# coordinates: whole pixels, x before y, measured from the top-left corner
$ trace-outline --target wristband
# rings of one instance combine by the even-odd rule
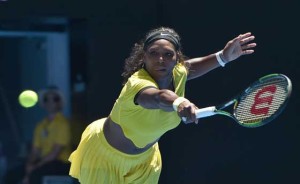
[[[178,97],[178,98],[174,100],[173,104],[173,108],[176,112],[178,109],[179,104],[180,104],[185,101],[189,101],[185,98],[183,97]]]
[[[223,54],[222,51],[220,51],[216,53],[216,57],[219,64],[223,67],[224,67],[226,63],[225,62],[221,57],[220,55]]]

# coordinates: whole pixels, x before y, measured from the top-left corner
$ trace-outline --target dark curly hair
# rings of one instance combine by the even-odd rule
[[[178,39],[179,43],[180,41],[180,37],[178,33],[173,29],[168,27],[161,27],[150,30],[143,39],[137,43],[135,43],[132,49],[129,57],[125,59],[125,63],[124,68],[122,75],[123,79],[123,85],[125,84],[130,76],[143,67],[143,57],[145,52],[144,49],[144,44],[147,37],[152,34],[156,32],[167,32],[171,34]],[[184,64],[187,67],[184,62],[187,58],[182,52],[182,48],[181,46],[177,49],[177,53],[179,58],[179,62]]]

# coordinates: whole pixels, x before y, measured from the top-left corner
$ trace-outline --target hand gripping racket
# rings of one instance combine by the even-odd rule
[[[238,95],[227,102],[221,105],[208,107],[196,110],[196,117],[199,118],[207,117],[215,115],[224,115],[229,117],[235,120],[236,122],[245,127],[252,128],[258,127],[264,125],[268,123],[278,116],[284,109],[291,94],[292,88],[292,84],[290,79],[286,76],[282,74],[270,74],[262,77],[252,84],[245,90]],[[232,113],[223,110],[221,110],[233,104],[234,104]],[[187,120],[183,117],[183,121]]]

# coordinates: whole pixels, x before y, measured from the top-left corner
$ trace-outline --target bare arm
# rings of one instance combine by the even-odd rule
[[[39,160],[40,158],[40,151],[38,148],[34,147],[33,147],[30,155],[26,165],[26,173],[22,181],[23,184],[28,184],[29,182],[29,177],[30,173],[39,167],[57,158],[63,146],[59,145],[54,145],[53,150],[46,156],[43,159]]]
[[[173,106],[173,101],[179,97],[173,91],[165,89],[160,90],[155,88],[147,88],[138,94],[136,101],[138,104],[147,109],[161,109],[168,112],[174,111]],[[187,121],[184,123],[198,122],[198,118],[197,120],[195,113],[195,110],[198,109],[195,105],[188,100],[187,100],[183,102],[178,106],[178,115],[181,117],[187,117]]]
[[[36,147],[33,146],[29,155],[28,154],[28,158],[26,164],[25,171],[25,175],[23,179],[23,183],[26,184],[28,183],[29,175],[33,170],[37,161],[40,159],[40,150]]]
[[[63,146],[61,145],[55,144],[53,147],[51,152],[39,161],[36,165],[36,167],[39,167],[47,163],[57,159],[57,158],[59,154],[63,148]]]
[[[212,55],[204,56],[206,57],[193,58],[186,61],[190,67],[189,70],[188,80],[196,78],[201,76],[216,68],[220,66],[220,65],[217,60],[215,54],[210,54]]]
[[[26,165],[30,165],[34,163],[39,160],[40,156],[40,150],[37,148],[33,146],[29,155],[28,156],[28,157]]]
[[[173,107],[172,106],[173,101],[178,97],[173,91],[165,89],[161,90],[154,88],[149,88],[147,89],[142,91],[137,98],[137,103],[143,107],[149,109],[161,109],[165,111],[174,111]]]
[[[45,164],[56,159],[58,156],[63,147],[64,146],[58,145],[54,145],[54,146],[51,152],[43,158],[40,158],[40,153],[39,149],[35,148],[34,147],[31,154],[26,165],[26,174],[25,178],[34,170],[39,167],[40,167]]]
[[[254,40],[256,38],[250,33],[244,33],[246,34],[242,34],[235,38],[227,42],[227,43],[222,51],[222,57],[226,64],[227,63],[232,61],[235,60],[241,56],[251,54],[255,51],[253,49],[256,45],[256,43],[248,43]],[[220,66],[220,65],[215,54],[212,54],[204,57],[194,58],[186,61],[190,66],[188,80],[193,79],[203,75],[216,68]]]

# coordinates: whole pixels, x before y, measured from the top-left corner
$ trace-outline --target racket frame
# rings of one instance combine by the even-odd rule
[[[235,104],[233,108],[233,115],[230,115],[236,122],[245,127],[252,128],[254,128],[262,126],[268,123],[278,117],[282,112],[285,108],[288,102],[291,95],[292,88],[292,84],[291,81],[286,75],[277,73],[273,73],[262,77],[260,78],[249,86],[249,87],[240,93],[236,98],[237,99]],[[271,78],[275,78],[273,77],[277,77],[284,78],[287,82],[286,93],[286,97],[284,101],[276,111],[276,113],[275,113],[263,120],[252,123],[244,123],[239,121],[236,117],[236,111],[238,103],[242,97],[246,95],[252,90],[253,86],[254,86],[264,82],[265,81]]]
[[[225,103],[222,104],[217,106],[214,106],[203,108],[196,110],[196,117],[198,118],[202,118],[211,116],[216,115],[223,115],[231,118],[237,122],[239,124],[244,127],[250,128],[254,128],[262,126],[268,123],[274,119],[279,116],[286,106],[291,95],[292,88],[292,84],[290,79],[285,75],[277,73],[273,73],[275,74],[270,74],[262,77],[253,83],[247,88],[241,92],[233,98]],[[244,123],[239,121],[236,117],[236,112],[238,104],[241,98],[242,98],[249,93],[253,87],[254,86],[267,80],[274,77],[278,77],[282,78],[282,77],[286,79],[288,84],[286,90],[287,90],[286,97],[286,98],[281,106],[277,109],[275,113],[269,117],[261,121],[256,122],[252,123]],[[234,104],[233,107],[233,113],[230,113],[226,111],[222,110],[223,109],[233,104]],[[184,122],[186,119],[184,116],[182,119]]]

